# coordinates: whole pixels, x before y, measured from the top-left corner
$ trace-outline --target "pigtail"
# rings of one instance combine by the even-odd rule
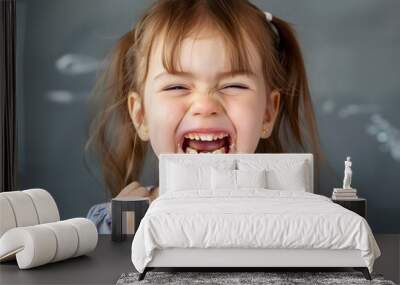
[[[278,68],[276,69],[278,74],[275,81],[277,86],[281,93],[279,114],[276,120],[276,126],[271,136],[268,149],[272,149],[276,152],[296,152],[301,151],[312,152],[318,157],[320,153],[320,149],[316,123],[308,83],[305,67],[299,44],[296,38],[294,31],[288,23],[275,16],[269,23],[271,36],[274,40],[276,59]],[[291,144],[285,144],[281,142],[291,142]]]
[[[107,63],[108,68],[103,71],[99,78],[89,105],[93,107],[91,111],[92,119],[89,130],[89,138],[85,146],[85,151],[93,150],[101,161],[102,171],[108,192],[114,197],[127,185],[131,182],[138,179],[143,165],[147,144],[139,139],[136,130],[131,121],[128,109],[127,100],[130,91],[136,87],[132,85],[132,79],[135,75],[135,58],[131,54],[131,49],[135,49],[135,35],[134,31],[130,31],[123,36],[119,41],[108,58]]]

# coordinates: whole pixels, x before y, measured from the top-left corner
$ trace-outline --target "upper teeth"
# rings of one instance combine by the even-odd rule
[[[193,140],[210,141],[224,138],[225,137],[229,135],[225,133],[215,134],[204,134],[190,133],[183,136],[186,138]]]

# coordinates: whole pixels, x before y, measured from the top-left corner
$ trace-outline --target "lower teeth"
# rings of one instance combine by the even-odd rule
[[[225,153],[225,147],[222,147],[218,149],[211,152],[200,152],[203,153],[214,153],[216,154],[221,153]],[[185,152],[188,154],[196,154],[199,152],[195,149],[193,149],[189,147],[187,147]]]

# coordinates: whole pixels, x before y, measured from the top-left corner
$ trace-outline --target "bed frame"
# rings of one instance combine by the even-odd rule
[[[288,271],[299,269],[310,271],[325,269],[353,268],[354,270],[361,271],[367,280],[371,280],[371,276],[359,250],[301,249],[279,249],[229,248],[209,248],[205,249],[197,248],[169,248],[155,250],[153,258],[149,263],[143,272],[139,276],[139,280],[143,280],[148,271],[156,269],[169,269],[173,268],[177,269],[195,271],[219,271],[221,268],[224,271],[262,271],[281,270]],[[271,161],[278,159],[300,160],[308,162],[308,176],[309,186],[306,191],[313,193],[313,158],[312,154],[257,154],[258,159]],[[211,163],[215,159],[221,158],[222,155],[224,159],[254,159],[254,154],[186,154],[183,158],[191,161],[205,159]],[[166,181],[168,178],[166,173],[168,162],[183,159],[182,154],[161,154],[159,163],[160,185],[160,195],[165,189]]]

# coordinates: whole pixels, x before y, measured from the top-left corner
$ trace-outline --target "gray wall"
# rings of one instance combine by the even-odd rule
[[[368,220],[376,233],[400,233],[400,191],[397,179],[400,173],[400,85],[399,81],[400,67],[400,35],[399,0],[350,0],[332,1],[308,0],[299,1],[276,0],[272,1],[252,1],[259,7],[285,19],[294,24],[304,51],[322,143],[328,161],[322,168],[316,192],[329,195],[333,188],[341,185],[344,158],[348,155],[352,156],[354,173],[353,186],[359,190],[360,195],[368,199]],[[103,0],[64,1],[58,0],[17,0],[17,80],[19,132],[19,173],[21,189],[41,187],[51,191],[58,203],[62,217],[85,216],[91,205],[104,201],[105,197],[99,170],[95,171],[95,177],[88,172],[83,163],[83,149],[88,122],[87,99],[93,85],[98,65],[116,40],[131,27],[138,17],[153,1]],[[141,182],[145,184],[157,183],[157,160],[150,152]]]

